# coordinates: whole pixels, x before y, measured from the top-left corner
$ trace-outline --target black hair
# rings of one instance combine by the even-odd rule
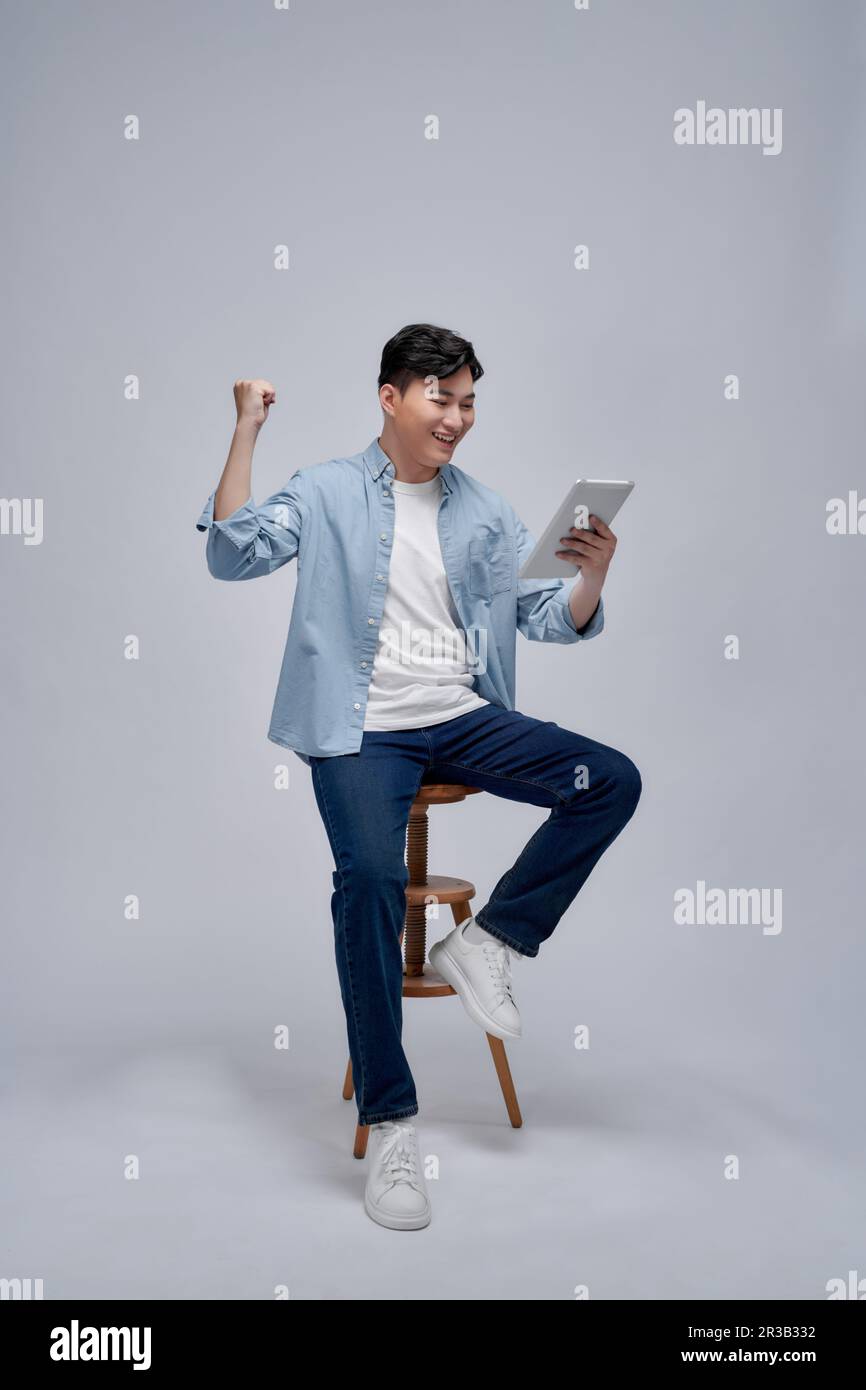
[[[465,366],[469,366],[474,383],[483,375],[483,369],[475,354],[472,343],[452,331],[429,324],[406,325],[388,341],[383,350],[377,386],[392,384],[403,394],[413,379],[434,375],[438,378],[447,378]]]

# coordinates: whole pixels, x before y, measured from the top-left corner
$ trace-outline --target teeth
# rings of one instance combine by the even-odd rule
[[[438,432],[433,432],[436,438],[449,443],[454,442],[455,436],[447,436],[436,433]]]

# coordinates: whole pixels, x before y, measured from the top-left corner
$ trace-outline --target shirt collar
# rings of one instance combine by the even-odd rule
[[[381,474],[387,471],[390,477],[396,476],[393,463],[381,447],[375,436],[363,455],[367,467],[374,480],[378,479]],[[440,465],[438,472],[442,479],[444,491],[450,493],[453,489],[452,474],[452,466],[450,462]]]

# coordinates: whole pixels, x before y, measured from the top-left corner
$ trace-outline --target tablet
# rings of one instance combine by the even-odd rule
[[[605,524],[610,525],[625,500],[635,485],[633,481],[578,479],[569,489],[560,506],[518,574],[520,579],[539,579],[573,577],[580,573],[580,568],[555,554],[556,550],[564,548],[559,538],[568,536],[571,526],[594,531],[588,520],[590,513],[598,516]]]

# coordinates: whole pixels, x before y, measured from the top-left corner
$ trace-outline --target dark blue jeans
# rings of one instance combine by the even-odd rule
[[[596,863],[633,815],[641,793],[640,771],[624,753],[559,726],[490,704],[441,723],[400,731],[364,731],[360,752],[309,760],[315,794],[335,860],[331,901],[338,973],[346,1020],[359,1122],[364,1125],[418,1114],[415,1085],[401,1042],[403,967],[400,934],[404,927],[408,876],[405,854],[408,813],[422,781],[465,783],[505,798],[551,809],[550,813],[497,884],[486,905],[474,914],[479,925],[522,955],[533,957],[552,933]]]

